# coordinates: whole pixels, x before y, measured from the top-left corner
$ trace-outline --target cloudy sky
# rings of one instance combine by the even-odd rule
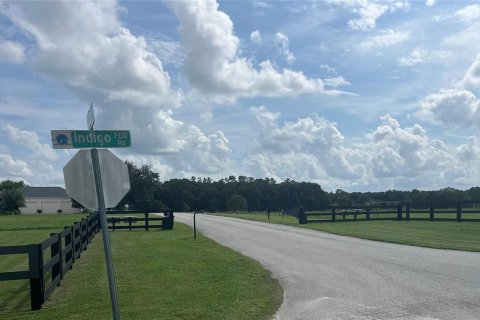
[[[24,180],[28,184],[40,186],[63,185],[62,168],[74,154],[75,150],[52,150],[50,129],[87,129],[86,114],[91,101],[95,104],[96,129],[126,129],[132,132],[132,148],[114,150],[119,157],[140,164],[149,163],[165,179],[190,176],[219,178],[235,175],[319,182],[325,190],[376,191],[391,189],[436,189],[450,186],[465,189],[480,184],[480,1],[404,1],[338,0],[310,1],[178,1],[112,2],[0,1],[0,179]]]

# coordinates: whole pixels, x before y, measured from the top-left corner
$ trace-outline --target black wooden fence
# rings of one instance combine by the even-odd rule
[[[160,217],[156,216],[152,217],[148,212],[143,213],[144,217],[140,217],[131,214],[137,213],[134,211],[107,211],[107,220],[108,229],[114,231],[116,230],[127,229],[131,231],[133,229],[143,229],[147,231],[152,228],[161,228],[165,230],[172,230],[174,223],[174,215],[172,210],[168,210],[163,213],[165,217]],[[118,214],[121,216],[108,216],[113,214]]]
[[[31,310],[37,310],[41,309],[42,304],[46,301],[56,287],[59,286],[61,281],[67,272],[72,269],[73,263],[80,258],[82,251],[87,250],[88,245],[100,228],[99,213],[94,213],[71,226],[66,227],[59,233],[52,233],[49,238],[37,244],[14,246],[8,246],[0,247],[0,255],[28,254],[28,270],[24,271],[4,272],[0,274],[0,281],[30,279]],[[50,255],[46,255],[44,251],[50,248]],[[51,273],[51,281],[46,277]]]
[[[315,212],[307,212],[302,208],[284,210],[285,214],[293,216],[297,218],[300,224],[305,224],[315,222],[363,221],[380,220],[386,220],[409,221],[413,220],[436,221],[455,221],[459,222],[466,221],[476,221],[480,222],[480,201],[461,201],[456,202],[440,202],[404,203],[398,202],[349,207],[344,207],[334,206],[329,209]]]

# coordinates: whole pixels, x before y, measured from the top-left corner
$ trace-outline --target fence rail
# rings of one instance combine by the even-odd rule
[[[0,281],[19,280],[30,280],[31,310],[38,310],[60,283],[68,271],[72,269],[75,261],[80,259],[82,252],[86,250],[94,237],[100,230],[100,214],[96,212],[70,226],[66,226],[60,233],[51,233],[49,238],[37,244],[14,246],[0,246],[0,256],[21,254],[28,255],[28,270],[7,272],[0,273]],[[172,230],[174,222],[174,216],[173,211],[164,211],[164,217],[151,217],[148,212],[144,212],[144,217],[111,217],[107,218],[109,229],[114,231],[120,229],[143,229],[147,231],[152,228],[161,228],[165,230]],[[131,214],[132,212],[111,211],[107,214]],[[144,225],[132,225],[143,221]],[[51,273],[51,281],[46,277]],[[120,223],[129,223],[124,226]],[[50,248],[50,254],[47,253]]]
[[[146,231],[153,228],[161,228],[165,230],[172,230],[174,223],[174,215],[172,210],[168,210],[163,213],[165,217],[152,217],[149,212],[144,212],[144,217],[134,216],[131,215],[127,216],[124,215],[136,213],[135,211],[107,211],[107,222],[108,229],[113,231],[118,230],[123,230],[127,229],[131,231],[134,229],[143,229]],[[125,216],[112,216],[108,217],[108,216],[113,214],[119,214]],[[159,221],[162,224],[158,224]],[[154,222],[153,224],[150,222]]]
[[[480,210],[474,206],[480,204],[480,202],[466,201],[464,202],[451,202],[401,203],[387,204],[383,205],[377,204],[373,205],[349,207],[342,207],[336,206],[326,210],[315,212],[307,212],[302,208],[284,210],[284,213],[296,217],[301,225],[313,222],[361,221],[382,220],[413,221],[417,220],[430,221],[455,221],[459,222],[466,221],[480,221]]]
[[[66,272],[72,269],[73,262],[80,258],[81,252],[87,249],[87,245],[99,230],[100,226],[99,214],[97,212],[92,214],[71,226],[66,227],[59,233],[52,233],[49,238],[37,244],[33,244],[16,246],[8,246],[0,247],[0,255],[24,254],[28,255],[28,270],[24,271],[4,272],[0,274],[0,281],[19,280],[25,279],[30,281],[31,310],[39,310],[57,286],[59,286]],[[51,274],[51,282],[47,278],[47,274]],[[50,255],[44,251],[50,249]]]

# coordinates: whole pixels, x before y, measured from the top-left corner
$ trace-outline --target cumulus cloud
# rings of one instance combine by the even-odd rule
[[[426,0],[425,3],[426,6],[430,7],[435,5],[436,4],[436,0]]]
[[[445,144],[441,140],[432,139],[427,136],[426,132],[420,125],[416,124],[412,127],[402,128],[396,119],[388,115],[381,117],[382,124],[371,133],[366,136],[369,141],[369,148],[372,153],[371,160],[371,166],[373,174],[377,177],[418,177],[426,172],[442,174],[455,170],[456,163],[454,157],[447,153]]]
[[[399,65],[404,66],[414,66],[420,64],[429,63],[438,60],[442,60],[447,58],[450,54],[449,52],[440,50],[441,51],[433,51],[431,52],[423,48],[417,47],[412,50],[408,56],[401,57],[397,61]]]
[[[427,96],[421,103],[421,108],[417,115],[426,120],[443,123],[449,126],[461,125],[468,126],[476,125],[480,119],[479,110],[479,101],[475,95],[471,91],[460,89],[443,89],[438,92]]]
[[[282,56],[284,57],[288,64],[292,64],[295,60],[295,57],[289,48],[289,41],[288,37],[284,33],[278,32],[277,32],[275,36],[275,42],[277,46],[277,49]]]
[[[0,63],[8,63],[19,64],[23,62],[25,54],[25,49],[23,45],[17,42],[10,41],[0,41]]]
[[[11,155],[7,154],[0,154],[0,176],[3,179],[12,179],[17,180],[21,179],[25,177],[29,177],[33,175],[32,171],[28,167],[27,163],[21,160],[17,160],[13,159]]]
[[[214,0],[198,1],[168,1],[168,5],[174,12],[180,22],[179,30],[186,53],[184,68],[185,74],[195,89],[212,98],[224,101],[232,101],[239,97],[271,96],[291,96],[314,92],[325,92],[322,79],[309,79],[303,73],[286,69],[278,71],[269,60],[261,62],[256,68],[249,60],[239,55],[239,40],[233,32],[233,24],[229,16],[218,9],[218,3]]]
[[[480,138],[475,136],[470,136],[472,137],[469,137],[466,143],[462,144],[458,147],[457,148],[457,152],[459,157],[462,161],[467,162],[475,161],[480,159]]]
[[[333,188],[357,185],[384,186],[388,188],[402,187],[399,183],[408,180],[417,182],[417,185],[443,186],[448,185],[455,179],[464,178],[468,171],[459,155],[460,151],[450,152],[442,141],[430,138],[425,130],[418,124],[408,127],[402,127],[396,119],[389,115],[381,117],[381,125],[353,144],[350,139],[346,139],[334,123],[320,117],[316,114],[280,125],[279,120],[282,114],[272,112],[263,106],[252,108],[257,148],[245,161],[245,166],[249,172],[257,176],[269,176],[282,180],[287,178],[299,180],[311,180],[319,182],[328,188]],[[462,153],[469,154],[465,147]]]
[[[364,170],[360,164],[354,160],[355,151],[343,148],[342,145],[344,138],[337,128],[335,124],[324,119],[315,114],[299,119],[295,122],[289,122],[280,127],[277,123],[280,113],[273,113],[263,106],[251,108],[254,121],[254,130],[258,133],[256,141],[259,150],[247,158],[245,164],[251,172],[268,172],[273,173],[275,177],[283,179],[290,178],[309,180],[325,178],[329,176],[333,178],[358,178]],[[290,172],[293,174],[298,173],[294,176],[289,176]]]
[[[151,158],[159,154],[169,154],[169,164],[175,172],[177,167],[186,164],[180,159],[188,157],[192,160],[191,167],[197,163],[200,171],[204,168],[206,159],[210,162],[208,172],[215,171],[211,168],[217,164],[220,171],[224,162],[228,140],[222,145],[219,132],[209,136],[198,129],[172,118],[173,110],[181,106],[183,102],[183,95],[181,91],[172,88],[169,74],[163,68],[162,60],[154,52],[160,48],[169,47],[172,52],[179,52],[179,46],[171,43],[159,42],[148,42],[145,38],[133,35],[119,20],[120,9],[115,1],[94,1],[63,2],[53,1],[51,2],[16,2],[0,6],[0,13],[8,17],[18,28],[32,39],[35,46],[31,57],[32,65],[36,72],[67,86],[84,102],[94,101],[97,108],[97,125],[109,128],[129,129],[132,133],[132,148],[123,152],[134,152]]]
[[[474,5],[469,5],[455,12],[454,15],[457,18],[461,21],[467,23],[471,22],[480,18],[480,4],[472,4]]]
[[[31,151],[33,156],[37,156],[43,159],[48,160],[53,160],[57,158],[55,153],[50,144],[41,143],[38,135],[35,131],[21,130],[9,124],[5,126],[4,125],[3,130],[11,141],[16,144],[24,147]]]
[[[405,41],[409,38],[411,32],[405,31],[396,31],[392,29],[388,29],[386,30],[382,30],[378,35],[370,37],[364,41],[359,44],[359,49],[365,51],[371,51],[373,50],[391,46]]]
[[[257,43],[257,44],[262,42],[262,36],[259,30],[257,30],[253,31],[250,35],[250,38],[252,42]]]
[[[478,54],[475,60],[469,68],[466,73],[462,81],[461,85],[462,85],[466,88],[475,89],[479,89],[480,87],[480,54]]]

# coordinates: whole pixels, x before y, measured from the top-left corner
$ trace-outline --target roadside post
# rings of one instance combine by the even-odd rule
[[[122,148],[131,146],[130,132],[126,130],[94,130],[95,119],[93,109],[92,103],[87,114],[87,123],[89,130],[51,130],[52,145],[54,149],[91,149],[89,150],[80,150],[63,168],[66,190],[67,194],[85,207],[93,211],[98,210],[100,214],[100,218],[108,277],[113,316],[113,320],[120,320],[120,314],[117,296],[113,264],[106,217],[106,208],[113,208],[120,202],[130,189],[130,183],[127,165],[107,149],[96,149],[100,148]]]
[[[196,211],[193,216],[194,232],[194,239],[196,239],[196,214],[199,213],[203,213],[203,211]]]

